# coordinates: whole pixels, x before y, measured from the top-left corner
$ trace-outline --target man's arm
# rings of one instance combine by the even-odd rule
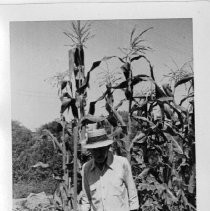
[[[82,170],[82,195],[81,199],[82,201],[81,210],[84,211],[89,211],[90,209],[90,203],[88,197],[88,189],[89,191],[88,185],[87,178],[85,174],[85,165],[84,163]]]
[[[138,210],[139,206],[139,204],[137,192],[135,184],[133,178],[132,174],[131,167],[127,159],[125,159],[124,166],[124,178],[125,182],[128,192],[129,203],[130,209],[131,210],[133,211]]]

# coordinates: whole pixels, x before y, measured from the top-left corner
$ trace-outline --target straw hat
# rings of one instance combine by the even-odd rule
[[[111,145],[113,142],[114,141],[109,139],[105,130],[106,129],[95,129],[91,131],[88,131],[87,136],[86,144],[85,142],[83,145],[83,147],[87,149],[90,149],[103,147]]]

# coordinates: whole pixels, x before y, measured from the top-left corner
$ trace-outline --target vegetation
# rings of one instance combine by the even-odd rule
[[[128,48],[120,49],[124,56],[116,56],[104,57],[100,60],[93,63],[91,68],[85,75],[84,70],[84,56],[83,45],[90,37],[90,25],[81,26],[79,22],[72,25],[75,34],[65,33],[73,42],[74,50],[70,52],[72,56],[70,59],[73,65],[74,78],[71,72],[65,73],[70,77],[59,77],[59,94],[61,101],[61,120],[44,125],[34,134],[16,122],[13,122],[13,175],[14,181],[45,181],[53,176],[67,181],[68,191],[71,192],[77,183],[76,194],[81,192],[81,165],[90,158],[88,153],[81,148],[85,128],[90,124],[97,124],[97,128],[106,127],[110,137],[114,139],[113,149],[114,153],[127,157],[131,164],[134,178],[138,192],[141,211],[181,210],[186,211],[196,211],[195,139],[194,128],[194,81],[192,68],[190,63],[186,63],[179,69],[168,74],[169,82],[160,86],[155,79],[155,71],[150,60],[146,56],[149,46],[142,45],[143,40],[142,36],[152,28],[147,29],[140,33],[134,28],[131,33]],[[122,72],[121,81],[117,83],[113,74],[108,71],[104,76],[102,83],[107,88],[102,96],[89,104],[89,110],[87,115],[84,111],[87,96],[86,89],[88,88],[91,72],[98,68],[103,62],[111,61],[115,58],[122,63],[119,68]],[[148,74],[133,75],[133,63],[143,59],[148,63]],[[104,100],[108,116],[95,116],[95,106],[97,102]],[[178,103],[176,97],[176,87],[182,87],[186,94]],[[119,102],[115,102],[114,95],[115,90],[121,90],[124,94],[124,98]],[[129,108],[125,111],[118,111],[122,104],[127,101]],[[70,109],[72,114],[71,121],[67,122],[65,117]],[[67,204],[72,201],[72,194],[67,193]],[[147,89],[139,90],[139,84],[144,84]],[[77,148],[78,156],[75,163],[74,155]],[[78,71],[82,72],[82,77],[77,77]],[[186,66],[190,66],[190,71],[187,71]],[[31,172],[32,166],[37,167]],[[138,86],[138,93],[134,92]],[[75,168],[77,176],[75,181]]]
[[[54,133],[58,133],[55,128],[56,122],[52,122],[43,126],[35,133],[33,133],[29,130],[16,121],[12,121],[12,138],[13,143],[12,146],[13,155],[12,153],[13,163],[13,197],[18,198],[27,197],[31,192],[38,193],[44,191],[49,194],[53,194],[55,190],[56,186],[56,182],[53,178],[53,175],[58,175],[61,170],[62,165],[62,161],[61,157],[59,153],[55,153],[53,143],[48,141],[44,139],[40,135],[39,130],[41,131],[45,128],[47,128]],[[46,163],[50,164],[48,168],[41,168],[43,167],[34,168],[34,165],[39,162]]]

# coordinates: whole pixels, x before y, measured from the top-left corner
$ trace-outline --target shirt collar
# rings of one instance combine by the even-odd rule
[[[106,166],[107,167],[111,169],[112,171],[113,169],[111,166],[111,165],[113,162],[113,156],[112,152],[109,151],[108,154],[107,160],[105,164]],[[94,158],[92,161],[91,169],[90,170],[92,171],[97,167],[94,161]]]

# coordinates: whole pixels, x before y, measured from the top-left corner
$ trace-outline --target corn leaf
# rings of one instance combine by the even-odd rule
[[[153,67],[149,62],[150,70],[151,77],[154,81],[155,80]]]
[[[131,62],[137,60],[139,60],[141,58],[145,58],[145,56],[144,55],[141,55],[131,58]]]
[[[142,179],[146,177],[148,175],[150,168],[145,168],[138,176],[138,178],[142,178]]]
[[[71,99],[71,97],[68,92],[64,92],[66,93],[63,93],[62,97],[65,98],[63,97]]]
[[[173,98],[174,97],[173,93],[169,84],[167,83],[168,84],[163,84],[162,87],[164,91],[168,97],[172,97]]]
[[[147,137],[146,138],[146,134],[142,132],[141,132],[135,136],[132,140],[130,146],[130,151],[132,149],[135,142],[141,143],[145,142]]]
[[[117,57],[122,63],[126,63],[122,58],[118,57]]]
[[[71,104],[72,113],[75,119],[76,117],[78,120],[79,115],[78,114],[78,110],[76,104],[76,100],[74,99],[72,99]]]
[[[180,85],[181,85],[190,81],[193,80],[194,77],[192,76],[187,76],[183,78],[175,83],[174,87],[176,88],[177,87]]]
[[[176,112],[181,125],[182,125],[182,128],[184,124],[183,120],[183,116],[181,112],[176,108],[169,103],[168,102],[164,102],[167,103],[169,106],[170,107]]]
[[[84,125],[88,124],[92,124],[100,122],[105,120],[107,118],[103,117],[99,116],[99,117],[89,114],[85,115],[81,120],[81,123]]]
[[[118,124],[117,120],[113,114],[109,114],[107,117],[107,121],[114,127],[116,127]]]
[[[112,138],[121,134],[123,131],[122,127],[118,126],[113,132],[113,133],[108,136],[108,137]]]
[[[195,175],[196,177],[195,172],[195,166],[193,166],[191,175],[189,181],[188,190],[192,195],[194,193],[196,185],[196,180]]]
[[[164,102],[173,101],[174,98],[172,97],[161,97],[157,99],[159,100],[157,101]]]
[[[132,30],[130,37],[130,45],[132,43],[134,32],[135,34],[136,28],[135,26]]]
[[[89,106],[89,110],[88,114],[94,115],[95,111],[95,105],[97,101],[92,101],[94,102],[90,102]]]
[[[66,87],[67,83],[67,81],[62,81],[61,84],[61,90],[62,90]]]
[[[99,61],[97,61],[93,63],[91,68],[88,72],[86,77],[81,87],[79,89],[78,88],[76,92],[79,94],[85,93],[84,92],[89,85],[90,73],[101,64],[102,61],[106,61],[114,57],[115,56],[111,56],[109,57],[104,57]]]
[[[141,140],[147,135],[145,133],[141,132],[135,136],[131,142],[134,142],[132,143],[137,142],[142,143]]]
[[[180,106],[188,99],[194,97],[194,93],[195,92],[191,93],[187,96],[182,99],[179,104]]]
[[[70,109],[72,99],[66,99],[68,100],[63,101],[61,107],[60,113],[64,113],[67,108],[69,111],[69,107]]]
[[[151,127],[156,125],[151,121],[150,121],[145,117],[135,115],[131,116],[136,120],[140,120],[144,122],[147,122]]]
[[[133,77],[132,79],[131,86],[133,86],[139,83],[139,82],[146,81],[148,80],[149,76],[144,74],[140,74],[138,75]],[[128,86],[129,79],[126,80],[115,86],[113,86],[110,88],[117,89],[127,88]]]
[[[129,74],[131,70],[130,69],[130,64],[127,62],[120,67],[123,71],[124,75],[127,81],[128,77],[129,79]]]
[[[179,154],[183,155],[183,151],[182,148],[177,141],[178,140],[175,140],[174,136],[171,135],[167,133],[164,133],[164,134],[167,138],[169,140],[172,142],[173,150]]]
[[[117,109],[122,106],[123,102],[127,99],[123,99],[114,107],[115,110],[119,110]]]
[[[164,97],[167,97],[163,90],[155,83],[155,94],[157,99]]]

